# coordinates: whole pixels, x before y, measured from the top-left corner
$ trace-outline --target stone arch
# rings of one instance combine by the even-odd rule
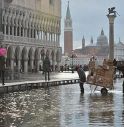
[[[61,61],[61,50],[59,48],[56,53],[56,61],[59,62]]]
[[[12,46],[9,46],[7,52],[6,67],[10,67],[11,65],[11,60],[15,59],[14,58],[14,51]]]
[[[25,61],[29,60],[28,59],[27,48],[25,46],[22,50],[21,59],[21,67],[22,71],[24,71],[26,67],[25,66]]]
[[[22,50],[22,59],[27,60],[27,56],[28,56],[27,52],[27,48],[25,46]]]
[[[29,50],[28,55],[28,56],[30,59],[34,59],[34,51],[32,46]]]
[[[21,58],[21,51],[19,46],[18,45],[15,49],[15,53],[14,57],[15,55],[15,61],[17,67],[18,65],[18,60],[22,59]]]
[[[34,59],[34,50],[32,46],[29,50],[28,55],[28,69],[29,71],[33,71],[32,68],[33,70],[33,65],[34,61],[33,63]]]
[[[39,48],[36,48],[34,55],[34,63],[33,64],[35,71],[38,71],[39,67],[40,54],[40,52]]]

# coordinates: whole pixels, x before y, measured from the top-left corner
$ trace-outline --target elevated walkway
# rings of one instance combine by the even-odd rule
[[[78,74],[75,72],[76,73],[66,72],[59,73],[51,72],[50,75],[50,80],[45,81],[45,77],[44,74],[40,73],[35,73],[21,74],[21,79],[19,80],[13,80],[5,82],[5,84],[3,87],[1,83],[0,84],[0,94],[11,92],[21,91],[33,89],[38,88],[51,86],[64,85],[70,84],[74,84],[79,82]]]

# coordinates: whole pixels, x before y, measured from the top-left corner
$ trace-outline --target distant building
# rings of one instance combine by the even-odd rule
[[[97,41],[95,44],[93,41],[93,37],[91,37],[91,40],[89,45],[85,45],[85,39],[83,36],[82,43],[82,48],[78,49],[75,49],[75,54],[78,54],[76,55],[81,57],[82,54],[82,57],[86,58],[86,57],[90,58],[90,57],[94,56],[99,60],[100,64],[104,58],[108,58],[109,50],[108,40],[106,36],[104,34],[103,28],[101,31],[101,34],[98,36]]]
[[[73,46],[73,34],[72,21],[70,12],[69,3],[68,1],[68,5],[66,13],[66,17],[64,23],[64,54],[68,56],[70,56],[72,54]]]
[[[118,60],[124,60],[124,43],[121,42],[119,38],[119,42],[116,44],[115,44],[114,48],[114,52],[115,54],[114,55],[117,61]]]

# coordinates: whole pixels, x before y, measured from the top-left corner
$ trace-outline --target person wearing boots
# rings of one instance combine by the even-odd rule
[[[76,69],[79,76],[80,82],[79,84],[80,86],[81,93],[84,93],[84,85],[83,87],[84,83],[85,81],[86,83],[86,76],[84,71],[81,65],[77,68]]]

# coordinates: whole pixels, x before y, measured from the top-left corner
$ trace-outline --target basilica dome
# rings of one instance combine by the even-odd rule
[[[104,31],[102,29],[101,34],[97,39],[97,46],[108,46],[108,40],[106,36],[104,35]]]

